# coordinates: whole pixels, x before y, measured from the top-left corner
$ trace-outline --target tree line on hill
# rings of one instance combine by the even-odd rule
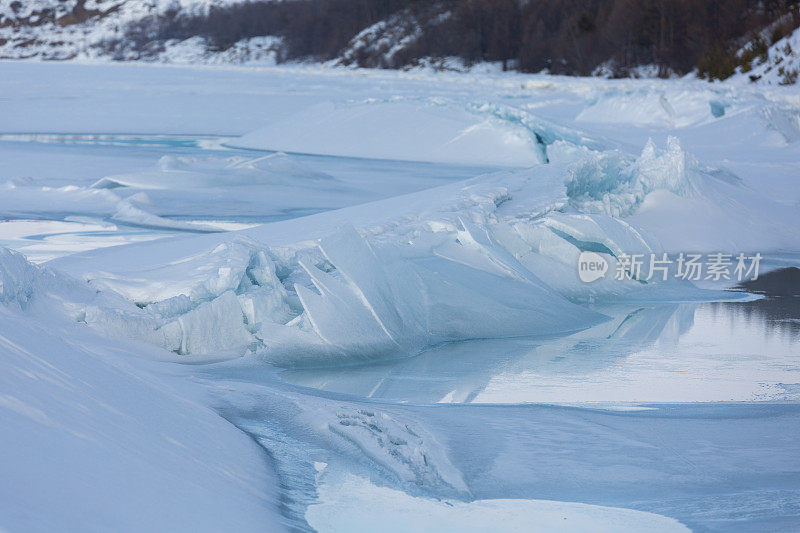
[[[339,57],[354,37],[365,28],[393,16],[409,21],[418,31],[388,62],[366,52],[356,58],[358,66],[400,68],[415,64],[424,58],[457,57],[469,65],[481,61],[502,62],[503,67],[532,73],[545,69],[554,74],[589,75],[602,66],[613,76],[629,76],[640,65],[655,65],[661,75],[682,74],[696,69],[701,76],[722,79],[759,54],[766,54],[767,47],[800,25],[800,0],[312,0],[270,1],[258,0],[224,6],[213,6],[204,14],[189,14],[174,10],[133,23],[126,31],[126,45],[142,51],[167,40],[202,36],[215,50],[225,50],[241,39],[272,34],[284,39],[279,60],[330,60]],[[768,27],[768,36],[760,35]]]

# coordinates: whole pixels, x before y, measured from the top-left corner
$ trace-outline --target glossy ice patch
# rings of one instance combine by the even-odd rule
[[[740,303],[670,304],[597,309],[613,317],[611,321],[568,336],[470,341],[443,345],[408,359],[343,369],[287,370],[280,374],[283,379],[301,385],[384,400],[435,403],[543,403],[620,405],[671,402],[726,401],[797,401],[800,381],[800,310],[794,301],[760,300]]]

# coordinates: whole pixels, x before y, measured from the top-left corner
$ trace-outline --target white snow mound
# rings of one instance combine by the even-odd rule
[[[349,104],[322,103],[229,142],[236,147],[303,153],[415,161],[511,166],[530,166],[541,161],[535,138],[522,127],[453,106],[411,101],[390,101]]]

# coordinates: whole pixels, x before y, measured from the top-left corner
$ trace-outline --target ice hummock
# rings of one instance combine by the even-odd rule
[[[660,191],[702,199],[709,182],[717,180],[686,155],[674,138],[663,152],[648,142],[638,160],[628,162],[616,152],[592,155],[572,166],[557,162],[527,170],[498,173],[444,187],[427,210],[405,215],[406,203],[384,200],[389,219],[364,231],[345,224],[333,230],[322,223],[318,238],[275,246],[260,241],[271,236],[258,228],[248,231],[253,238],[233,234],[205,252],[181,255],[161,265],[120,268],[83,274],[94,287],[123,295],[139,306],[136,312],[94,308],[86,313],[86,322],[111,334],[137,335],[185,357],[239,355],[252,352],[281,365],[326,365],[412,354],[439,343],[481,338],[550,334],[583,329],[606,318],[584,307],[587,302],[626,299],[664,300],[705,298],[690,282],[613,278],[611,274],[591,285],[577,279],[577,257],[587,249],[602,254],[613,274],[622,255],[636,253],[645,256],[662,251],[659,240],[619,216],[637,216],[645,202]],[[546,196],[534,193],[571,171],[573,176],[564,193]],[[303,221],[284,223],[302,231]],[[323,221],[343,212],[315,216]],[[430,198],[428,194],[416,193],[413,198]]]
[[[94,278],[93,286],[123,294],[137,302],[140,310],[133,314],[95,307],[84,316],[86,322],[112,335],[138,335],[182,355],[245,353],[250,348],[281,364],[323,364],[412,353],[441,342],[474,338],[549,333],[581,329],[604,318],[568,301],[514,261],[495,252],[496,264],[502,265],[502,270],[490,272],[431,254],[427,247],[400,250],[394,245],[374,249],[352,228],[344,228],[319,241],[316,247],[293,257],[295,276],[285,275],[282,283],[276,276],[274,264],[267,254],[267,248],[250,241],[231,242],[194,258],[198,269],[185,262],[165,266],[154,271]],[[472,245],[472,252],[480,255],[493,252],[484,246]],[[300,360],[295,346],[305,346]],[[142,275],[153,276],[153,281],[143,282]],[[481,301],[480,310],[468,304]],[[329,267],[320,269],[323,257]],[[181,274],[195,271],[193,278]],[[209,267],[214,257],[218,266]]]
[[[146,245],[166,259],[160,264],[124,257],[127,250],[92,253],[93,270],[87,271],[80,257],[55,262],[81,269],[93,287],[120,295],[137,304],[136,311],[94,307],[85,312],[85,322],[110,334],[145,338],[183,357],[229,357],[252,352],[280,365],[327,365],[412,354],[441,342],[558,333],[586,328],[606,318],[584,306],[588,303],[617,300],[686,300],[733,297],[701,291],[687,281],[615,277],[621,256],[638,253],[645,258],[669,249],[667,226],[652,222],[664,206],[708,205],[702,211],[712,217],[716,205],[742,201],[743,208],[727,218],[748,213],[743,197],[750,194],[733,176],[702,166],[671,137],[663,150],[648,142],[636,160],[617,151],[580,153],[578,162],[555,161],[527,169],[495,173],[411,195],[206,239],[194,246],[192,239]],[[609,275],[587,285],[577,277],[577,258],[584,251],[599,253],[609,265]],[[367,215],[359,230],[349,224],[349,212]],[[726,241],[709,232],[703,235],[718,245]],[[746,243],[747,232],[739,231],[735,237]]]
[[[570,170],[570,177],[567,183],[567,192],[571,205],[582,211],[609,215],[618,217],[632,214],[641,204],[647,195],[656,190],[664,190],[680,196],[691,194],[696,188],[692,174],[699,171],[697,163],[683,151],[677,138],[669,136],[665,150],[658,150],[650,139],[639,156],[634,162],[618,151],[604,152],[574,164]]]

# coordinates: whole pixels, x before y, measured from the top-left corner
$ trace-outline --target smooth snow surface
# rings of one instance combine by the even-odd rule
[[[321,533],[342,533],[363,530],[394,532],[416,531],[423,532],[434,532],[454,529],[466,532],[479,532],[493,530],[544,532],[557,530],[567,532],[615,532],[624,530],[642,532],[682,532],[690,530],[674,520],[649,513],[574,503],[511,499],[481,500],[469,502],[435,500],[411,497],[400,491],[372,485],[367,480],[350,476],[333,488],[330,483],[323,483],[320,492],[320,503],[310,506],[306,514],[309,524]]]
[[[0,255],[0,355],[3,371],[0,375],[0,449],[4,450],[0,462],[0,525],[10,531],[102,530],[131,531],[162,529],[181,531],[257,530],[267,524],[281,527],[275,478],[266,455],[246,436],[203,404],[203,393],[167,375],[155,377],[153,368],[142,364],[142,354],[157,357],[149,346],[121,342],[112,346],[58,313],[56,301],[65,294],[88,298],[86,288],[27,263],[22,256],[3,249]]]
[[[493,73],[456,75],[309,68],[230,69],[0,62],[0,406],[0,475],[0,528],[11,530],[387,530],[394,522],[408,530],[544,528],[587,531],[696,529],[703,531],[794,530],[800,525],[798,314],[796,299],[731,292],[735,278],[683,280],[674,264],[656,277],[651,255],[688,253],[761,254],[763,272],[800,265],[800,99],[796,89],[680,80],[603,80]],[[578,276],[578,260],[587,255],[607,265],[606,276],[586,284]],[[642,272],[626,267],[626,254],[642,254]]]

